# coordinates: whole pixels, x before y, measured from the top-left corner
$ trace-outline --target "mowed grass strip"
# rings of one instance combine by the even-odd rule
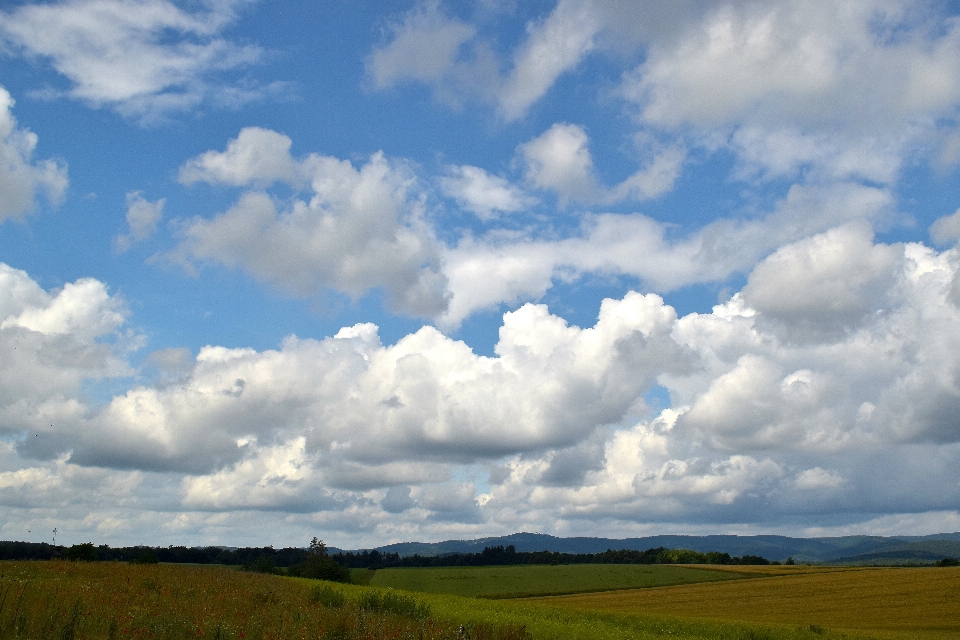
[[[665,588],[545,598],[533,600],[551,606],[624,614],[653,614],[688,619],[703,619],[818,628],[892,638],[960,638],[960,568],[866,568],[811,572],[799,567],[796,575],[776,575],[757,579],[675,586]]]
[[[667,565],[585,565],[528,565],[473,567],[392,568],[375,571],[369,583],[373,586],[431,593],[442,593],[461,596],[499,599],[561,594],[572,594],[729,580],[748,577],[740,573],[719,571],[698,567],[686,567]]]

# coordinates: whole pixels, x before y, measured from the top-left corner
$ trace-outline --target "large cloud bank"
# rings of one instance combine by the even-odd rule
[[[15,509],[29,490],[36,504],[56,504],[86,486],[64,487],[64,474],[91,474],[90,482],[112,484],[129,475],[177,485],[163,500],[147,491],[128,499],[136,509],[174,509],[202,529],[227,512],[232,522],[258,510],[287,512],[292,523],[389,538],[409,532],[432,536],[514,530],[548,521],[555,531],[623,530],[633,522],[733,522],[762,513],[772,520],[815,517],[815,523],[954,509],[960,494],[954,475],[960,452],[960,311],[957,285],[960,254],[917,245],[876,244],[867,225],[854,222],[785,246],[753,268],[746,287],[711,313],[679,317],[657,295],[632,293],[603,303],[594,327],[573,327],[541,305],[527,304],[505,315],[494,357],[484,357],[428,326],[392,345],[381,345],[375,325],[356,325],[323,340],[288,338],[274,351],[206,347],[174,378],[159,386],[133,388],[99,407],[88,406],[77,393],[84,378],[124,374],[121,344],[97,339],[120,331],[127,312],[96,280],[74,282],[55,295],[43,291],[25,274],[4,266],[0,287],[4,425],[20,438],[3,452],[20,467],[1,475],[5,505]],[[672,407],[653,412],[642,399],[656,383],[669,391]]]

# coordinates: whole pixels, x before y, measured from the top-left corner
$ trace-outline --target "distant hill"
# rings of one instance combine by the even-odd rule
[[[937,561],[947,557],[960,558],[960,541],[937,538],[886,546],[867,553],[849,557],[843,557],[832,560],[829,562],[840,564],[886,564],[909,563],[925,563]]]
[[[397,553],[403,556],[415,555],[432,556],[454,553],[478,553],[486,547],[513,545],[517,551],[552,551],[568,553],[597,553],[612,549],[643,550],[660,547],[689,549],[705,553],[712,551],[725,552],[734,556],[757,555],[773,560],[782,561],[791,556],[798,562],[857,562],[870,563],[885,559],[887,563],[900,562],[928,562],[946,557],[960,558],[960,532],[919,536],[853,536],[810,538],[796,538],[772,535],[743,536],[727,535],[694,536],[668,535],[620,539],[585,537],[562,538],[539,533],[517,533],[505,536],[481,538],[473,540],[451,540],[435,543],[406,542],[381,546],[376,549],[385,553]]]

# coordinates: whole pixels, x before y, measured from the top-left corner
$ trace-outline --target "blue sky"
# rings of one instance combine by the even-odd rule
[[[876,0],[827,2],[510,2],[257,2],[253,0],[68,0],[4,3],[0,14],[0,538],[40,541],[56,527],[66,543],[300,545],[315,535],[340,548],[523,532],[620,537],[659,533],[910,534],[960,530],[960,127],[960,21],[955,3]]]

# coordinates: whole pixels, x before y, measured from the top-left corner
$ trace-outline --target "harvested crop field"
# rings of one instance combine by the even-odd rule
[[[792,575],[779,568],[765,571],[776,574],[754,579],[535,599],[549,605],[624,614],[645,614],[815,628],[895,638],[960,638],[960,568],[866,568],[811,571],[799,566]]]

